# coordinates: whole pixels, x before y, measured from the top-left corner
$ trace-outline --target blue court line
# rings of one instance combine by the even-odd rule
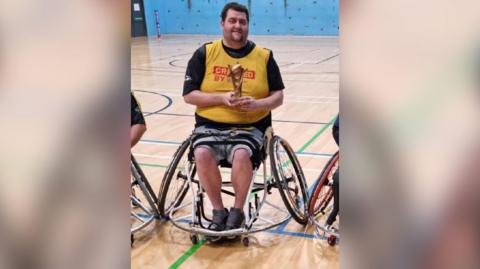
[[[278,231],[278,229],[266,230],[266,232],[276,234],[292,236],[297,237],[307,238],[312,239],[316,238],[316,236],[312,234],[308,234],[296,232],[282,231]]]
[[[276,229],[270,229],[265,231],[265,232],[282,235],[291,236],[297,237],[306,238],[312,239],[317,238],[314,234],[310,234],[298,232],[293,232],[281,230],[277,229],[282,225],[278,225]],[[147,218],[147,215],[142,213],[141,213],[137,215],[143,218]],[[179,220],[179,222],[183,222],[188,223],[191,221],[187,220]],[[165,218],[161,218],[161,220],[168,220]],[[157,216],[155,219],[159,219]],[[285,221],[284,225],[286,223]]]
[[[289,224],[292,218],[293,217],[289,217],[288,220],[276,227],[276,229],[274,231],[278,233],[280,233],[284,232],[285,227]]]

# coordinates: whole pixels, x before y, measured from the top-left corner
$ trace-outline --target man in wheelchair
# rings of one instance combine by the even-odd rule
[[[193,153],[200,181],[212,204],[213,210],[212,221],[209,226],[210,230],[219,231],[240,228],[245,218],[243,210],[254,168],[258,167],[263,158],[262,149],[265,131],[271,124],[271,111],[282,104],[284,86],[279,69],[271,51],[248,40],[249,20],[249,13],[246,7],[237,3],[227,3],[221,13],[221,26],[223,33],[223,39],[204,44],[195,51],[188,64],[183,89],[183,96],[186,103],[196,106],[194,134],[198,134],[193,142]],[[224,206],[221,195],[222,178],[220,174],[219,165],[231,166],[231,180],[235,194],[234,204],[229,211]],[[231,67],[240,64],[242,68],[242,81],[232,83]],[[233,87],[237,90],[240,84],[241,96],[235,95]],[[213,242],[216,238],[210,238]]]

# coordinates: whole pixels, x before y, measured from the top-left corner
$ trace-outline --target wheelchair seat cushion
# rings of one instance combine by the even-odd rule
[[[263,132],[253,127],[249,128],[233,128],[223,129],[211,128],[204,126],[196,127],[193,133],[192,150],[200,146],[208,148],[213,154],[218,164],[219,164],[223,167],[231,167],[234,153],[237,149],[244,149],[249,153],[252,164],[254,168],[258,168],[263,159],[263,153],[262,149],[264,138]],[[191,149],[191,157],[193,157],[193,152]]]

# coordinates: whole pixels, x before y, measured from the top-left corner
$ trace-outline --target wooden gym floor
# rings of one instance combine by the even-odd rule
[[[272,50],[281,71],[285,86],[284,104],[273,112],[273,128],[275,133],[288,141],[296,152],[307,180],[308,187],[311,187],[329,157],[338,149],[331,135],[331,124],[339,110],[339,50],[338,37],[249,36],[251,40]],[[241,242],[237,242],[219,245],[204,243],[193,246],[187,233],[162,220],[157,220],[135,235],[135,242],[131,252],[131,267],[144,269],[153,268],[229,268],[339,268],[339,246],[331,247],[323,240],[314,238],[312,225],[302,226],[291,220],[285,225],[265,232],[255,233],[249,247],[244,247]],[[139,101],[146,118],[148,130],[138,145],[132,151],[156,192],[158,190],[164,173],[176,148],[191,133],[194,123],[194,107],[184,103],[182,97],[183,80],[188,60],[196,49],[204,43],[221,37],[218,36],[204,36],[169,35],[159,38],[132,38],[132,90]],[[271,200],[279,206],[284,206],[278,194],[274,193]],[[231,206],[227,199],[226,206]]]

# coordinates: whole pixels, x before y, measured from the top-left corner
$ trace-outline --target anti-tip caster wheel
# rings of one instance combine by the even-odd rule
[[[190,235],[190,239],[192,243],[192,244],[196,245],[199,241],[198,236],[196,234],[192,234]]]
[[[331,246],[335,246],[337,242],[337,237],[334,235],[330,235],[327,239],[328,244]]]
[[[250,246],[249,245],[249,238],[248,237],[244,237],[242,240],[243,245],[246,247]]]

